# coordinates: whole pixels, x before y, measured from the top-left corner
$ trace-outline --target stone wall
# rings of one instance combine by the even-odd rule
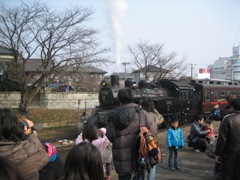
[[[87,109],[92,108],[93,108],[98,105],[99,105],[98,98],[98,93],[66,93],[62,92],[64,93],[41,93],[40,96],[40,107],[46,107],[50,109],[83,109],[86,107]]]
[[[18,92],[0,92],[0,108],[18,108],[20,101],[20,93]]]
[[[93,92],[85,93],[77,93],[63,92],[59,93],[57,92],[55,93],[41,93],[37,95],[38,96],[33,99],[34,103],[30,103],[29,108],[34,107],[53,109],[89,109],[94,108],[94,107],[99,105],[98,98],[98,93],[91,93]],[[0,92],[0,108],[18,108],[20,101],[20,93],[18,92]]]

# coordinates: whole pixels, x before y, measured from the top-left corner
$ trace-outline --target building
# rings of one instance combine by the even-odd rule
[[[55,87],[64,86],[70,86],[78,88],[82,91],[82,90],[87,91],[98,91],[99,89],[100,82],[102,81],[104,76],[107,72],[92,66],[88,66],[82,67],[77,69],[77,68],[70,66],[72,67],[66,68],[62,68],[62,70],[57,72],[58,73],[49,74],[45,79],[46,84],[50,84]],[[39,79],[42,74],[43,71],[51,71],[51,67],[50,63],[47,67],[43,68],[43,65],[41,59],[30,59],[26,61],[25,60],[24,71],[25,72],[28,82],[27,86],[32,84],[32,83],[38,79]],[[7,71],[9,68],[6,63],[14,59],[13,56],[12,52],[8,49],[0,46],[0,81],[1,81],[5,78],[4,76],[4,72],[3,70]],[[20,66],[23,64],[23,61],[20,57],[18,62]]]
[[[172,73],[167,71],[166,69],[162,69],[155,66],[148,66],[148,73],[147,71],[148,80],[153,81],[160,79],[162,78],[160,77],[164,77],[164,79],[173,79],[173,77]],[[144,68],[141,68],[132,72],[134,79],[136,82],[137,84],[141,79],[145,79],[144,70]]]
[[[227,57],[219,57],[219,59],[215,60],[211,73],[211,79],[227,79],[227,75],[229,70],[229,58]]]
[[[233,51],[232,56],[228,57],[221,57],[217,60],[215,61],[213,65],[210,69],[211,74],[210,78],[213,79],[222,79],[236,81],[240,81],[240,46],[235,46],[237,47],[233,47]]]
[[[104,76],[107,72],[92,66],[88,66],[82,67],[77,68],[73,66],[70,67],[66,68],[62,73],[56,74],[54,76],[54,82],[52,83],[56,83],[67,86],[70,86],[75,89],[73,90],[80,91],[98,91],[100,86],[100,82],[104,79]]]
[[[12,52],[8,49],[4,47],[0,46],[0,61],[7,61],[13,59],[13,57]]]
[[[236,46],[238,47],[233,47],[233,54],[230,58],[229,56],[229,69],[230,69],[228,74],[230,75],[227,78],[231,80],[239,81],[240,79],[240,46]],[[232,69],[231,67],[232,65]]]
[[[4,62],[8,61],[14,58],[13,57],[13,56],[11,51],[4,47],[0,46],[0,79],[3,75],[3,72],[5,64]]]

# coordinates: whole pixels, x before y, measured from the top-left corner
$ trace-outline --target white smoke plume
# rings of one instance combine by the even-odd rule
[[[128,6],[124,0],[108,0],[110,7],[111,20],[111,24],[113,31],[114,50],[115,54],[115,60],[117,67],[118,70],[119,68],[119,67],[121,59],[121,50],[122,48],[121,39],[124,35],[121,24],[121,20],[124,16],[125,12],[126,11]]]

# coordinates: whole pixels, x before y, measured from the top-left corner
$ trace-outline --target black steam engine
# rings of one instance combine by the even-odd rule
[[[131,79],[127,79],[125,82],[125,86],[133,89],[134,94],[134,98],[135,103],[140,104],[146,98],[150,98],[154,101],[156,109],[164,116],[164,122],[162,126],[169,126],[172,118],[178,118],[181,124],[184,124],[190,122],[195,112],[193,109],[194,105],[193,100],[194,87],[186,83],[175,81],[169,81],[167,80],[158,82],[156,85],[147,80],[140,80],[137,87],[135,80]],[[119,103],[117,99],[118,89],[119,91],[118,80],[118,76],[111,76],[111,87],[102,87],[99,92],[99,106],[93,109],[92,113],[89,118],[89,122],[97,124],[99,126],[106,126],[108,116],[114,112]]]
[[[135,100],[134,98],[135,103],[140,104],[146,98],[150,98],[154,101],[156,109],[164,116],[164,121],[163,125],[167,127],[169,126],[172,118],[177,118],[181,124],[192,122],[197,114],[205,114],[206,117],[208,117],[215,105],[218,105],[222,113],[222,114],[228,104],[227,97],[232,96],[240,96],[240,87],[237,82],[235,82],[224,80],[211,80],[207,79],[203,80],[194,80],[190,82],[177,81],[171,80],[162,80],[154,84],[147,80],[141,80],[137,86],[135,81],[132,79],[127,79],[125,82],[125,87],[133,88]],[[114,112],[119,103],[117,99],[118,89],[119,91],[118,80],[118,76],[111,76],[111,87],[106,86],[101,88],[99,92],[99,106],[93,109],[93,111],[89,119],[89,122],[96,123],[100,126],[105,126],[107,121],[108,116]]]

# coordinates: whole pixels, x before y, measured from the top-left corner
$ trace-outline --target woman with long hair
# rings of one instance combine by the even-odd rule
[[[100,152],[97,147],[96,148],[93,144],[86,142],[81,142],[72,149],[69,153],[66,159],[64,167],[63,175],[61,179],[64,180],[104,180],[104,172],[102,162],[102,158]]]

